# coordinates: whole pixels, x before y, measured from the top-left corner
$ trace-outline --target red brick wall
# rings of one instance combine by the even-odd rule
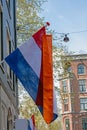
[[[85,79],[86,81],[86,88],[87,86],[87,60],[75,60],[71,62],[72,72],[74,73],[74,77],[71,79],[67,79],[67,82],[69,82],[69,86],[67,87],[70,87],[73,93],[74,94],[68,94],[69,101],[68,103],[69,107],[68,111],[64,112],[64,104],[62,104],[62,116],[63,126],[63,130],[66,130],[65,122],[65,118],[66,119],[68,118],[70,121],[70,130],[82,130],[82,118],[86,118],[85,117],[87,118],[87,112],[85,111],[80,111],[80,98],[82,98],[87,97],[87,92],[82,94],[82,93],[79,92],[78,81],[80,79]],[[81,64],[82,62],[85,66],[85,74],[81,75],[78,75],[77,68],[79,64]],[[72,101],[74,105],[74,111],[72,112],[70,108],[72,107],[70,107],[71,105],[71,100],[70,96],[71,97],[70,95],[72,95],[73,99],[72,97]],[[60,80],[60,88],[62,88],[62,85]]]

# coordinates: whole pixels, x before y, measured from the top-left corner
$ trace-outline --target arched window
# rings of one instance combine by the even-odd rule
[[[79,64],[78,67],[78,74],[84,74],[85,72],[85,66],[83,64]]]
[[[70,120],[69,119],[65,119],[65,124],[66,130],[70,130]]]

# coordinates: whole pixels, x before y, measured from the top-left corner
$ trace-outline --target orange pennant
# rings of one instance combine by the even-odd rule
[[[53,120],[53,71],[52,66],[53,68],[52,61],[52,35],[44,35],[43,38],[43,115],[46,122],[49,123]]]

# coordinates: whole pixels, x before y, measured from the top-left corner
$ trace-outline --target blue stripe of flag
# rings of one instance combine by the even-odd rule
[[[17,48],[16,50],[7,57],[5,59],[8,64],[13,71],[19,79],[25,88],[26,90],[30,95],[33,99],[35,102],[37,95],[38,89],[39,79],[38,77],[29,64],[27,63],[19,49]]]

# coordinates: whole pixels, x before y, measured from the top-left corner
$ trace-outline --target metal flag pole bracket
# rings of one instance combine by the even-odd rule
[[[2,60],[1,62],[0,60],[0,66],[4,61],[6,60]]]

